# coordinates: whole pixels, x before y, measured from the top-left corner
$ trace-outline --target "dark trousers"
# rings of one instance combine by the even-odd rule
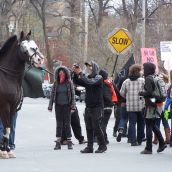
[[[97,139],[99,146],[104,145],[105,145],[105,141],[103,133],[101,126],[102,114],[102,109],[101,107],[98,107],[94,108],[86,108],[85,111],[84,117],[86,128],[88,144],[88,147],[93,147],[94,133],[97,138]]]
[[[109,120],[112,112],[112,109],[110,108],[108,109],[104,109],[104,112],[102,120],[102,128],[105,140],[107,140],[107,135],[106,130],[108,123]]]
[[[62,133],[63,129],[64,128],[66,135],[67,138],[71,138],[72,137],[71,132],[71,125],[70,127],[71,121],[71,115],[70,110],[71,110],[69,105],[57,105],[55,106],[56,120],[56,137],[60,137],[60,138],[62,137]]]
[[[129,118],[129,136],[132,144],[133,143],[137,143],[135,142],[141,143],[143,138],[144,138],[144,120],[143,116],[141,112],[128,112]],[[136,123],[137,125],[137,139],[136,136]]]
[[[82,132],[81,128],[79,114],[78,115],[78,110],[77,107],[75,111],[71,113],[71,125],[75,138],[79,141],[80,141],[84,140],[84,136],[82,136]],[[67,139],[66,134],[64,129],[63,128],[62,139],[62,140],[66,140]]]
[[[121,109],[120,105],[117,105],[114,109],[114,114],[115,122],[113,130],[113,131],[115,134],[118,130],[118,128],[120,120],[120,107]]]
[[[157,120],[159,119],[156,118],[152,119],[145,119],[146,125],[146,139],[147,137],[146,147],[145,149],[149,151],[152,151],[152,130],[157,137],[159,142],[159,146],[165,145],[164,144],[164,140],[162,136],[161,132],[157,125]]]

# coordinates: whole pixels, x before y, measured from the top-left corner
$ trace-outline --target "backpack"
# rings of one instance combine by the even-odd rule
[[[152,95],[155,99],[156,98],[157,101],[161,101],[161,102],[165,101],[166,95],[167,97],[166,91],[166,87],[165,89],[166,85],[165,82],[157,75],[153,75],[150,77],[152,77],[155,87],[153,92]]]
[[[171,99],[172,99],[172,83],[171,83],[167,90],[167,97]]]

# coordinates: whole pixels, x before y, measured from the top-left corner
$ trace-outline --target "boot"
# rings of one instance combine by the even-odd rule
[[[162,150],[163,152],[166,147],[167,149],[167,145],[165,144],[164,144],[160,146],[159,147],[157,150],[158,153],[162,152]]]
[[[123,129],[120,129],[118,135],[116,139],[117,142],[121,142],[121,138],[123,133]]]
[[[93,148],[88,146],[86,148],[80,151],[82,153],[93,153]]]
[[[68,141],[67,145],[69,150],[73,149],[73,145],[72,147],[73,144],[71,140],[68,140]]]
[[[158,139],[156,135],[154,133],[154,140],[151,142],[156,145],[158,144]]]
[[[165,130],[165,135],[166,139],[165,142],[166,144],[170,144],[170,129],[168,128],[163,129]]]
[[[150,151],[146,149],[145,149],[139,153],[144,154],[152,154],[152,151]]]
[[[97,153],[102,153],[106,151],[107,150],[107,146],[105,145],[100,145],[96,151],[94,152]]]
[[[56,146],[55,144],[54,150],[60,150],[61,149],[61,145],[59,141],[56,141]]]

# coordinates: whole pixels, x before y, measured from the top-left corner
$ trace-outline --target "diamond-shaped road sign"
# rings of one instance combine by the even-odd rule
[[[129,34],[128,30],[121,28],[118,28],[114,29],[110,34],[109,32],[108,39],[108,43],[109,47],[113,53],[118,54],[125,54],[132,46],[132,41],[130,33]]]

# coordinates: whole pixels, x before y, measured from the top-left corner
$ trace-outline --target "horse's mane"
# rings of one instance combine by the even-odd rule
[[[9,52],[9,50],[13,44],[17,39],[17,36],[15,35],[13,36],[11,36],[3,45],[0,50],[0,56],[3,56],[8,50]]]

